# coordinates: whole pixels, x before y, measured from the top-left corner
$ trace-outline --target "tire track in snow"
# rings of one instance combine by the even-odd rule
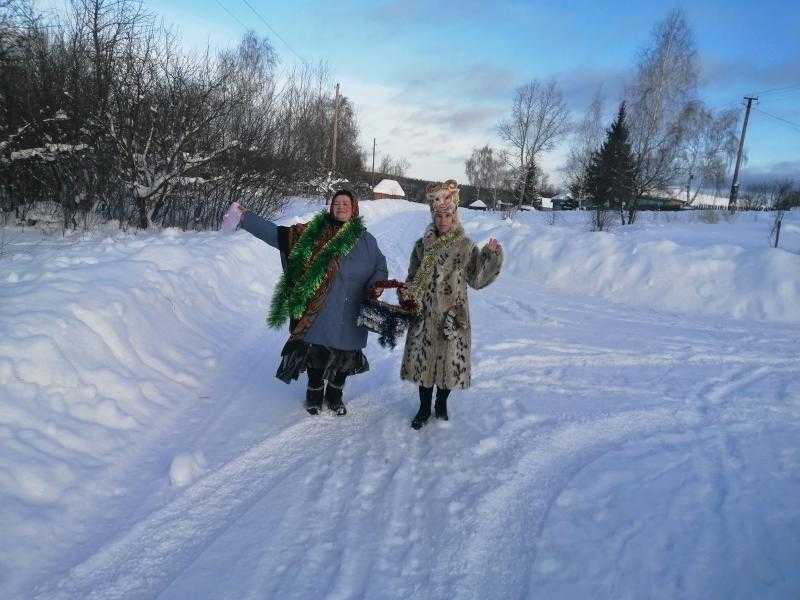
[[[693,411],[662,409],[642,411],[630,411],[590,422],[564,425],[521,446],[529,448],[503,475],[507,482],[481,498],[474,510],[474,530],[465,551],[464,584],[455,598],[528,598],[534,591],[529,589],[530,573],[537,559],[536,546],[552,504],[574,476],[584,467],[620,445],[658,433],[698,425],[697,415]],[[518,590],[516,596],[509,596],[509,590]]]
[[[84,598],[100,600],[146,598],[154,598],[230,525],[299,464],[315,459],[321,452],[329,451],[348,436],[361,435],[368,423],[367,418],[354,418],[345,426],[330,427],[330,419],[303,420],[256,446],[185,490],[179,497],[137,524],[119,538],[74,568],[62,580],[36,591],[36,599]],[[308,440],[316,440],[310,450]]]

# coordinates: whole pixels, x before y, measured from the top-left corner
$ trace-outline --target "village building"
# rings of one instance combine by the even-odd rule
[[[373,189],[373,200],[388,199],[405,199],[405,193],[402,187],[396,180],[388,179],[382,179]]]

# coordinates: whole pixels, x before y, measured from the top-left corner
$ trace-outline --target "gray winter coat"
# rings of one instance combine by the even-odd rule
[[[388,273],[386,261],[373,235],[365,231],[353,249],[340,260],[340,266],[332,281],[323,306],[309,329],[303,336],[303,341],[341,350],[359,350],[366,346],[368,332],[366,328],[357,326],[356,321],[360,306],[368,290],[376,281],[387,279]],[[278,248],[278,225],[249,212],[244,212],[240,227],[273,247]]]

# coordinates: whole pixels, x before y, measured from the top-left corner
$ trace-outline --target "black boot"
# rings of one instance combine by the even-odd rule
[[[324,387],[319,387],[317,388],[309,386],[306,392],[306,402],[305,404],[307,412],[312,415],[316,415],[319,414],[323,401]]]
[[[447,401],[450,391],[448,388],[437,388],[436,398],[434,410],[436,419],[445,420],[445,421],[449,420],[447,408]]]
[[[411,423],[411,427],[416,430],[421,429],[429,419],[431,415],[431,402],[432,388],[427,388],[420,386],[419,390],[420,402],[420,407],[417,413]]]
[[[343,388],[338,386],[329,380],[325,392],[325,400],[328,408],[338,416],[343,416],[347,414],[347,411],[342,399],[343,393]]]

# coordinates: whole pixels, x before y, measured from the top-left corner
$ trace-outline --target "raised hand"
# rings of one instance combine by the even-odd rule
[[[232,203],[223,217],[221,228],[223,231],[230,232],[235,231],[241,220],[244,211],[238,201]]]
[[[490,252],[497,254],[502,250],[502,246],[499,243],[495,238],[491,238],[486,245]]]

